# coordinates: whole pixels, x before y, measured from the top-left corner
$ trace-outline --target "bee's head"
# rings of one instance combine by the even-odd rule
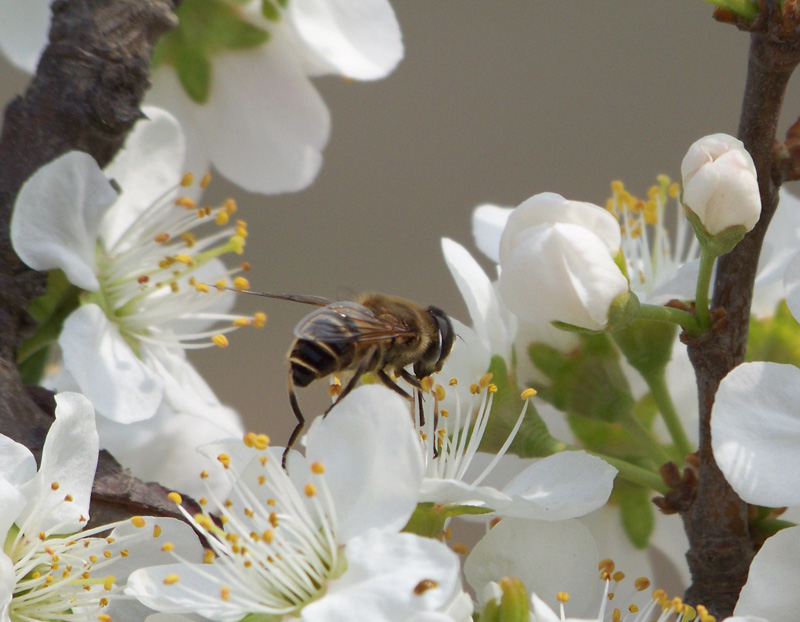
[[[432,340],[422,357],[414,366],[415,376],[420,379],[440,371],[454,344],[455,334],[451,320],[444,311],[434,306],[429,306],[427,310],[437,327],[438,339]]]

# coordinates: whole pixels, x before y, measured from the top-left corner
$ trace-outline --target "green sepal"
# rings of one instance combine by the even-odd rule
[[[672,358],[672,352],[677,332],[677,326],[670,323],[645,320],[635,320],[626,327],[612,333],[612,337],[630,365],[646,378],[653,374],[662,372]]]
[[[797,526],[795,522],[774,518],[770,518],[754,522],[753,527],[759,534],[765,538],[769,537],[784,529]]]
[[[530,622],[530,606],[528,593],[522,581],[517,578],[504,577],[498,582],[501,592],[500,603],[495,597],[487,602],[479,618],[479,622]]]
[[[494,395],[490,418],[479,448],[483,452],[496,453],[502,447],[516,423],[526,402],[521,397],[521,391],[510,372],[503,357],[496,355],[492,358],[489,370],[492,374],[492,382],[498,389]],[[540,417],[533,404],[529,402],[523,421],[508,452],[524,457],[542,457],[550,455],[563,448],[563,444],[558,443],[550,434],[545,423]]]
[[[617,478],[615,482],[612,499],[619,507],[623,527],[628,537],[637,549],[644,549],[648,544],[655,527],[655,514],[651,500],[652,491]]]
[[[751,21],[758,16],[759,12],[758,4],[753,0],[705,0],[708,2],[721,8],[726,9],[746,20]]]
[[[276,23],[280,21],[282,17],[281,13],[278,7],[270,0],[262,0],[261,5],[261,11],[263,16],[268,20]]]
[[[800,366],[800,325],[791,313],[785,301],[781,301],[777,306],[773,317],[766,319],[759,319],[755,317],[750,318],[746,358],[746,362],[761,361],[789,364]]]
[[[245,50],[264,44],[269,40],[269,32],[244,20],[235,6],[223,0],[186,0],[177,11],[179,19],[179,26],[160,39],[153,56],[154,64],[166,63],[174,66],[181,84],[191,99],[197,103],[206,103],[210,94],[212,64],[211,60],[214,55],[225,50]]]
[[[741,225],[736,225],[727,228],[713,236],[707,230],[696,214],[692,211],[690,206],[683,204],[684,212],[695,233],[701,248],[713,257],[719,257],[728,253],[743,239],[747,232],[746,226]]]
[[[461,505],[444,505],[427,502],[418,504],[403,531],[430,538],[439,539],[445,529],[447,521],[452,517],[464,515],[480,515],[494,512],[489,508]]]
[[[284,619],[284,615],[272,614],[257,613],[253,613],[246,616],[239,621],[242,622],[280,622]]]
[[[609,306],[607,317],[607,324],[605,328],[601,329],[592,329],[558,321],[550,322],[555,327],[564,331],[591,335],[600,334],[606,331],[611,331],[618,330],[626,326],[635,319],[637,313],[640,306],[638,298],[633,292],[628,291],[621,294],[614,299]]]
[[[63,271],[53,270],[48,273],[46,293],[33,301],[28,310],[29,315],[39,323],[34,333],[22,343],[17,352],[17,363],[25,383],[35,385],[41,380],[49,347],[57,341],[66,318],[80,305],[79,296],[81,290],[70,283]]]

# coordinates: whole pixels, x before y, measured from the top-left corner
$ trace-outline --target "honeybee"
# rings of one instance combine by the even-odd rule
[[[289,350],[288,392],[290,404],[297,421],[283,455],[284,467],[288,452],[304,429],[305,421],[296,396],[295,387],[305,387],[316,380],[337,372],[352,371],[352,376],[335,401],[325,412],[323,416],[350,393],[365,373],[372,372],[385,385],[407,399],[413,400],[412,396],[392,378],[395,373],[416,389],[421,389],[421,380],[441,369],[454,344],[455,334],[451,320],[444,311],[432,305],[425,308],[405,299],[381,294],[363,294],[354,301],[336,301],[314,296],[272,294],[248,290],[236,289],[232,291],[320,306],[301,320],[294,329],[295,339]],[[424,424],[420,391],[420,425]],[[405,369],[413,365],[413,375]]]

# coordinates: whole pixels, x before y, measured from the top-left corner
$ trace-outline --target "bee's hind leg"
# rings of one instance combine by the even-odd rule
[[[372,348],[362,360],[360,364],[342,391],[331,405],[327,408],[323,414],[323,418],[325,416],[342,400],[354,389],[360,379],[373,364],[373,358],[378,349]]]
[[[285,470],[286,462],[289,451],[294,445],[305,426],[305,419],[300,409],[294,388],[291,372],[290,370],[288,384],[288,390],[291,407],[297,420],[297,423],[290,437],[282,456],[282,465]]]

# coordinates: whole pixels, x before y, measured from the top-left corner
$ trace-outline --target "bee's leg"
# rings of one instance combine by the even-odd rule
[[[298,403],[294,389],[294,385],[292,381],[291,370],[289,374],[288,389],[289,397],[291,406],[298,423],[296,425],[290,437],[282,457],[282,465],[285,470],[288,453],[291,448],[292,448],[303,429],[305,424],[305,420]]]
[[[439,411],[439,406],[437,397],[434,391],[434,406],[433,429],[432,431],[434,439],[433,444],[433,455],[434,459],[438,458],[440,453],[439,450],[439,435],[438,431]]]
[[[376,375],[383,384],[408,400],[413,400],[412,396],[395,382],[382,368],[376,372]],[[419,383],[412,386],[419,388]]]
[[[423,407],[423,402],[421,386],[421,381],[404,369],[401,369],[399,372],[402,378],[416,389],[418,399],[419,413],[419,420],[420,430],[425,426],[425,419]]]
[[[343,399],[353,390],[362,376],[373,364],[373,358],[378,349],[374,348],[369,351],[360,364],[347,384],[334,402],[327,408],[323,414],[323,418]]]

